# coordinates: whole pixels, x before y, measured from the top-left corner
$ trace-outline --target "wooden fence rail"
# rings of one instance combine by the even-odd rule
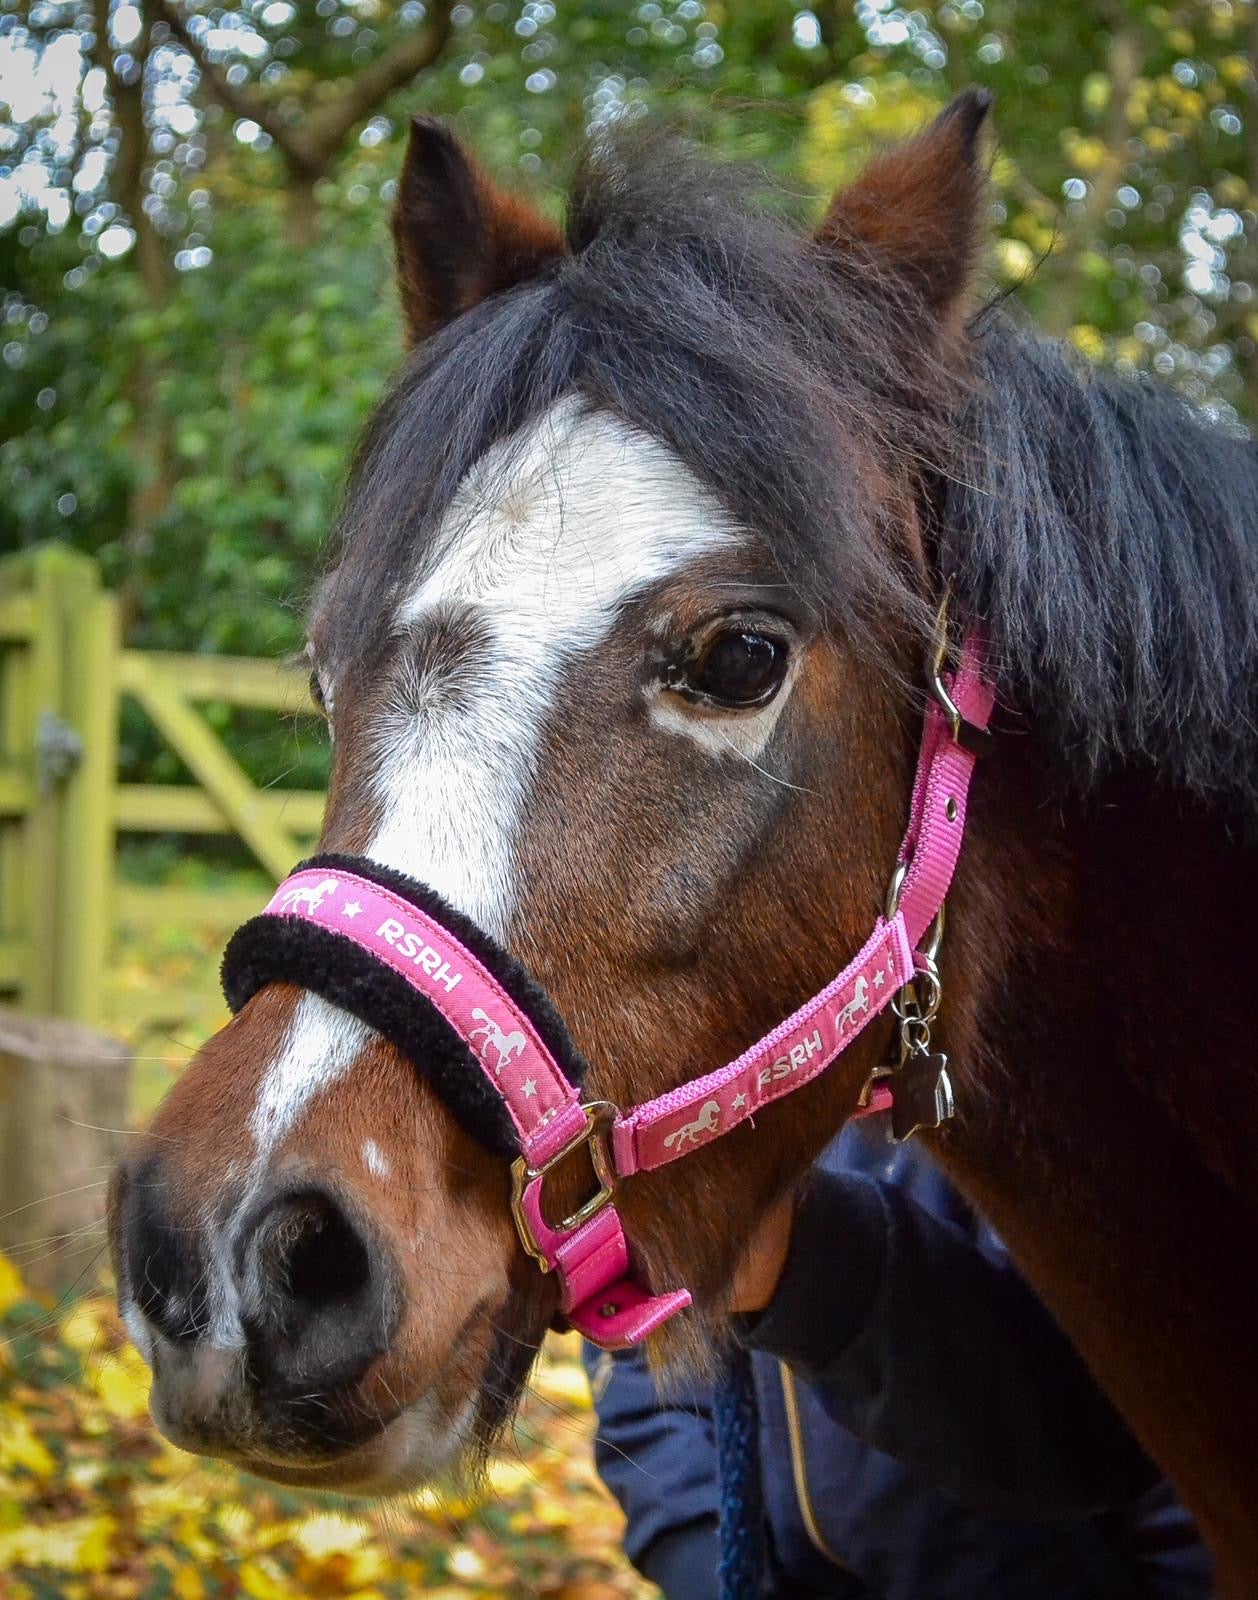
[[[54,545],[0,561],[0,998],[23,1009],[94,1025],[120,1012],[111,977],[119,923],[177,926],[191,916],[212,912],[213,926],[248,912],[255,896],[163,886],[129,886],[117,882],[116,860],[119,835],[157,833],[237,836],[271,877],[281,877],[320,831],[322,792],[258,788],[201,711],[206,703],[286,714],[313,713],[303,672],[272,661],[127,649],[120,644],[117,606],[90,558]],[[118,726],[123,699],[135,702],[189,772],[192,784],[125,784],[118,779]],[[138,1032],[155,1019],[165,1024],[178,1012],[177,996],[129,994],[123,1009]]]

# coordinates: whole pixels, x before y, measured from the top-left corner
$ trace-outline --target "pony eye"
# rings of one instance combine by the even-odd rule
[[[698,658],[686,664],[678,686],[691,694],[725,706],[741,708],[761,705],[770,699],[780,687],[786,672],[788,653],[785,641],[750,629],[737,629],[722,633],[712,640]]]
[[[326,715],[327,710],[326,699],[317,669],[312,667],[309,679],[309,693],[311,699],[320,712]]]

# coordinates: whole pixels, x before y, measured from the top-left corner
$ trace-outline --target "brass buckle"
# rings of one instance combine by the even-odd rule
[[[562,1221],[548,1225],[557,1233],[571,1232],[598,1214],[613,1199],[618,1183],[610,1148],[610,1132],[620,1112],[611,1102],[599,1101],[581,1106],[587,1124],[578,1135],[541,1166],[533,1169],[522,1155],[512,1163],[512,1185],[511,1210],[522,1245],[544,1273],[552,1267],[539,1245],[523,1205],[525,1191],[534,1180],[541,1179],[581,1147],[588,1146],[593,1173],[600,1186],[596,1193]]]

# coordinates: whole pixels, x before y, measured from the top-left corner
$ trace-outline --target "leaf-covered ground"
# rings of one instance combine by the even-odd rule
[[[32,1296],[11,1261],[0,1255],[0,1596],[7,1600],[457,1600],[643,1600],[655,1592],[638,1580],[619,1555],[620,1516],[593,1475],[589,1445],[592,1422],[588,1392],[572,1338],[551,1340],[509,1447],[493,1462],[483,1490],[464,1500],[425,1493],[384,1507],[320,1506],[187,1455],[162,1441],[147,1418],[148,1371],[124,1337],[107,1293],[58,1307]]]

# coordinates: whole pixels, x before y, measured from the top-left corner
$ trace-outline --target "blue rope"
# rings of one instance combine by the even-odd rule
[[[739,1349],[731,1357],[723,1382],[717,1387],[714,1406],[720,1479],[720,1560],[718,1569],[720,1600],[761,1600],[766,1570],[757,1406],[750,1355]]]

